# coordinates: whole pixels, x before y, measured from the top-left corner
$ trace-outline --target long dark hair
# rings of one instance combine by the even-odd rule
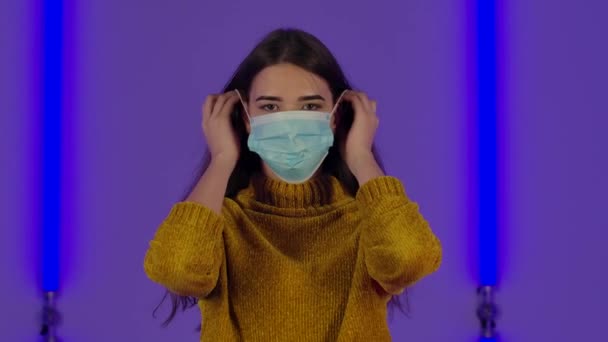
[[[244,96],[246,102],[254,78],[263,68],[282,63],[293,64],[323,78],[328,84],[332,93],[334,103],[344,90],[352,89],[336,59],[325,45],[313,35],[297,29],[276,29],[263,38],[238,67],[222,92],[238,89]],[[338,110],[335,138],[336,144],[330,148],[328,155],[322,166],[322,172],[336,177],[345,187],[350,194],[354,197],[359,187],[358,181],[349,169],[341,155],[340,144],[344,141],[353,121],[353,109],[349,102],[342,102]],[[240,139],[240,157],[229,179],[225,196],[232,199],[242,189],[248,186],[252,175],[261,171],[261,161],[258,155],[250,151],[247,146],[248,136],[243,118],[242,106],[236,105],[231,115],[231,123]],[[168,325],[179,310],[183,311],[196,305],[197,298],[177,295],[167,291],[160,303],[154,311],[154,314],[168,296],[171,300],[171,312],[162,325]],[[190,193],[210,163],[210,154],[206,151],[196,176],[184,197]],[[409,309],[406,292],[405,296],[406,302],[405,309],[398,296],[393,296],[388,305],[399,308],[406,316]],[[372,151],[383,172],[384,167],[374,145]]]

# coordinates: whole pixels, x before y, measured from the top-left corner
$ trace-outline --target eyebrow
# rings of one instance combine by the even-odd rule
[[[300,102],[314,100],[320,100],[325,101],[325,98],[320,95],[311,95],[307,96],[303,96],[298,98],[299,103]],[[275,101],[280,102],[284,100],[280,97],[272,96],[260,96],[255,100],[257,101],[255,102],[264,100],[271,101]]]

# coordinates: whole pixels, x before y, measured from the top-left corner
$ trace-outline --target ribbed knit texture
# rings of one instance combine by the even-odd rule
[[[436,270],[440,265],[442,253],[441,244],[419,212],[417,204],[409,200],[400,181],[392,176],[377,177],[362,185],[353,199],[335,177],[325,176],[300,184],[290,184],[264,177],[257,177],[233,199],[225,198],[221,216],[201,205],[189,202],[176,203],[157,231],[147,252],[144,264],[147,275],[174,293],[198,297],[203,319],[201,341],[390,341],[386,307],[391,295],[401,293],[404,288]]]

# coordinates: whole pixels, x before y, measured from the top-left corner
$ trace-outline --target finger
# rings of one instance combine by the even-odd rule
[[[368,99],[369,107],[370,109],[368,113],[370,118],[375,124],[377,127],[379,122],[376,112],[376,101],[374,100]]]
[[[366,114],[373,114],[374,112],[371,103],[371,101],[367,95],[368,94],[362,93],[364,92],[360,92],[356,95],[358,95],[362,102],[364,106]]]
[[[372,115],[371,113],[373,120],[374,118],[375,126],[378,127],[379,125],[379,118],[378,118],[376,110],[377,110],[377,102],[374,100],[372,100],[371,103],[372,111]]]
[[[232,110],[234,104],[238,98],[237,94],[232,91],[221,95],[217,102],[215,107],[213,116],[225,116],[230,114]]]
[[[240,102],[240,99],[236,92],[231,92],[228,96],[223,108],[221,109],[220,114],[223,115],[228,116],[232,113],[234,109],[234,105],[238,102]]]
[[[207,122],[210,116],[211,116],[212,110],[217,99],[217,95],[213,94],[207,96],[204,102],[203,109],[203,123]]]
[[[219,95],[214,105],[211,116],[213,118],[219,114],[224,106],[224,105],[228,98],[228,94],[224,93],[224,94]]]

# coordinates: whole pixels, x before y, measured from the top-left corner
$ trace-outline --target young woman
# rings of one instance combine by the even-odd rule
[[[185,199],[174,206],[155,234],[145,258],[145,270],[150,279],[166,287],[173,296],[181,296],[184,307],[194,298],[202,312],[201,341],[391,341],[387,320],[387,303],[407,287],[439,268],[442,254],[441,244],[398,179],[385,174],[374,152],[373,141],[379,121],[376,115],[376,104],[363,93],[352,90],[335,58],[318,39],[300,30],[282,29],[272,32],[259,43],[240,65],[222,94],[208,96],[203,107],[202,126],[209,152],[201,174]],[[179,301],[174,297],[174,313]]]

